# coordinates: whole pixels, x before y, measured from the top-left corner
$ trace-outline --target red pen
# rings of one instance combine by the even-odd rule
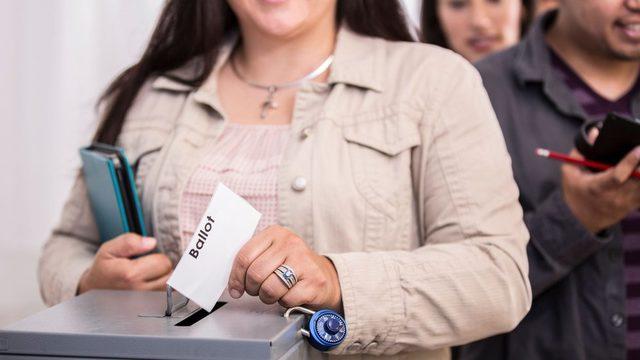
[[[538,148],[536,150],[536,154],[542,157],[548,158],[556,160],[567,163],[584,166],[590,168],[600,170],[606,170],[611,168],[615,166],[592,161],[579,159],[568,156],[567,155],[551,151],[546,149]],[[640,171],[636,171],[630,176],[634,178],[640,179]]]

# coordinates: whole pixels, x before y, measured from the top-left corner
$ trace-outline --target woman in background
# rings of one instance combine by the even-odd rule
[[[333,353],[408,359],[449,359],[448,347],[512,330],[529,309],[531,298],[525,249],[528,238],[505,144],[486,93],[473,66],[442,49],[413,42],[397,0],[266,0],[190,1],[168,1],[146,51],[138,63],[119,76],[107,91],[104,112],[95,140],[124,147],[132,163],[140,160],[136,177],[144,213],[154,238],[125,234],[101,244],[90,209],[83,177],[79,177],[62,215],[62,220],[44,247],[39,272],[42,294],[49,305],[95,288],[161,290],[197,226],[218,183],[223,182],[263,214],[258,232],[238,253],[227,285],[231,296],[256,295],[265,303],[333,309],[344,314],[349,327],[347,338]],[[297,275],[286,281],[276,271],[285,264]],[[209,239],[210,250],[215,250],[215,239]],[[145,255],[156,246],[159,252]]]
[[[533,13],[532,0],[423,0],[422,7],[421,21],[422,41],[450,49],[460,54],[471,62],[475,62],[490,54],[504,49],[517,43],[528,26]]]

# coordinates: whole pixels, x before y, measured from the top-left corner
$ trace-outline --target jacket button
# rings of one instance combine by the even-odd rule
[[[620,327],[624,323],[624,319],[622,315],[618,313],[611,315],[611,324],[615,327]]]
[[[375,341],[373,341],[367,345],[364,350],[366,352],[374,350],[378,345],[379,344]]]
[[[310,136],[312,131],[310,127],[305,127],[307,128],[302,129],[301,134],[300,132],[301,139],[305,139],[309,137]]]
[[[358,341],[355,342],[348,346],[346,350],[349,352],[355,352],[360,350],[362,346],[362,344]]]
[[[296,177],[293,181],[291,186],[293,190],[300,192],[305,190],[307,185],[307,181],[306,178],[302,177]]]
[[[622,253],[620,250],[616,249],[609,249],[608,253],[609,259],[610,261],[615,262],[619,261],[621,257]]]

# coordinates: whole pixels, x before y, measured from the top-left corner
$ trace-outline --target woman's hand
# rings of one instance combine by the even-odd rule
[[[148,253],[156,247],[156,242],[154,238],[145,237],[132,233],[126,233],[104,243],[99,249],[92,265],[83,275],[78,286],[78,293],[80,294],[91,289],[119,289],[142,290],[163,290],[173,267],[167,255],[157,253],[143,256],[133,259],[131,257]]]
[[[235,258],[228,285],[230,295],[234,298],[240,298],[245,291],[252,296],[258,295],[264,303],[271,304],[278,302],[283,306],[288,308],[293,306],[306,305],[313,309],[326,308],[342,312],[342,303],[340,285],[336,270],[331,261],[327,258],[316,253],[306,245],[304,241],[286,228],[275,225],[264,230],[253,237],[239,252]],[[285,264],[293,269],[297,278],[297,283],[289,290],[274,272],[279,266]]]

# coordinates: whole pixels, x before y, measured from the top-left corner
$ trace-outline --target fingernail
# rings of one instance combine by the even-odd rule
[[[634,152],[634,156],[638,159],[640,159],[640,147],[639,147],[635,149]]]
[[[235,289],[230,289],[229,292],[232,298],[236,299],[240,298],[242,294],[239,290]]]
[[[143,237],[142,239],[142,243],[145,248],[148,247],[154,247],[156,244],[156,239],[151,237]]]

